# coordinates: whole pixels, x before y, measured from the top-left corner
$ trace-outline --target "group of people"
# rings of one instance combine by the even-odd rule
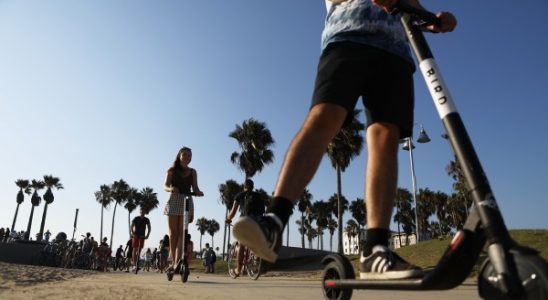
[[[217,257],[217,255],[214,250],[213,247],[210,247],[209,243],[206,243],[201,255],[202,261],[203,261],[204,271],[206,273],[215,273],[215,265]]]
[[[397,183],[397,154],[399,141],[412,134],[414,101],[413,88],[413,75],[415,68],[405,34],[397,16],[389,14],[397,0],[326,0],[327,16],[322,36],[322,49],[310,108],[302,126],[295,136],[286,152],[275,189],[272,203],[265,214],[265,206],[253,192],[253,181],[245,180],[244,191],[237,196],[226,220],[231,223],[239,207],[241,216],[235,223],[233,230],[235,238],[265,260],[275,262],[277,258],[283,230],[298,199],[314,175],[329,143],[349,120],[359,97],[362,97],[367,119],[366,137],[368,158],[365,180],[365,194],[368,225],[365,242],[360,259],[360,277],[388,279],[417,277],[422,275],[421,269],[405,261],[388,248],[389,227]],[[160,270],[172,276],[176,272],[184,253],[183,244],[190,245],[190,237],[184,233],[185,222],[189,225],[193,220],[194,204],[191,194],[199,197],[205,194],[199,189],[197,171],[189,166],[192,158],[192,150],[186,146],[179,150],[173,163],[168,170],[164,183],[164,190],[171,194],[163,212],[166,216],[170,234],[161,241],[159,260]],[[131,228],[133,236],[126,248],[131,247],[132,265],[138,270],[137,260],[150,232],[150,221],[145,216],[146,212],[141,209],[141,214],[133,220]],[[428,25],[429,30],[444,32],[452,31],[456,25],[456,20],[450,12],[439,12],[440,25]],[[209,273],[215,271],[209,250],[203,252],[204,266]],[[243,252],[238,249],[238,263],[234,273],[239,274],[242,268],[241,259]],[[411,0],[410,4],[420,7],[419,1]],[[187,199],[187,219],[185,220],[185,199]],[[167,258],[168,251],[171,263]]]
[[[9,227],[4,228],[0,228],[0,242],[6,242],[10,241],[12,233],[14,234],[18,234],[17,233],[16,231],[11,232]]]

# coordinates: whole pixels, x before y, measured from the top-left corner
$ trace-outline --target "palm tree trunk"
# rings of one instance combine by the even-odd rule
[[[289,223],[290,225],[289,219],[286,226],[287,230],[286,245],[286,247],[289,247]]]
[[[115,215],[117,206],[117,202],[116,201],[115,206],[113,212],[112,223],[111,230],[110,245],[110,249],[112,249],[113,241],[114,224],[115,220]]]
[[[202,236],[204,235],[200,234],[200,247],[198,252],[201,254],[202,248]]]
[[[31,239],[30,238],[30,232],[32,224],[33,215],[34,211],[34,205],[32,205],[31,209],[31,213],[29,219],[28,225],[27,227],[27,231],[25,233],[24,239],[27,240]]]
[[[131,235],[131,223],[130,218],[131,220],[130,215],[131,214],[128,210],[128,229],[129,235],[131,238],[132,233]]]
[[[339,254],[343,254],[342,229],[342,212],[341,191],[342,190],[341,183],[341,172],[340,167],[337,163],[336,171],[337,177],[337,189],[338,211],[338,222],[340,225],[338,228],[338,252]]]
[[[225,256],[226,245],[226,236],[228,224],[225,222],[224,228],[223,239],[222,257],[224,260]],[[226,208],[225,216],[229,215],[228,214],[228,207],[225,206]]]
[[[37,238],[38,241],[41,241],[43,237],[45,222],[45,221],[47,214],[48,203],[45,203],[41,223],[39,234]]]
[[[301,225],[300,223],[301,229],[301,243],[303,250],[305,247],[305,241],[304,234],[305,236],[304,227],[304,213],[302,213],[301,216]]]
[[[103,237],[103,222],[104,208],[102,204],[101,205],[101,217],[100,234],[100,241],[102,241]],[[111,242],[112,244],[112,241]]]
[[[228,227],[227,240],[227,248],[230,247],[231,243],[230,240],[231,242],[231,234],[230,227]],[[228,261],[229,254],[227,250],[227,256],[226,260]]]
[[[214,235],[211,235],[211,244],[212,246],[210,247],[214,248]]]
[[[324,242],[323,238],[324,234],[322,232],[321,237],[321,242],[320,243],[322,252],[324,249]]]
[[[16,225],[16,220],[18,215],[18,211],[19,209],[20,203],[18,203],[16,209],[16,210],[13,221],[11,229],[12,233],[14,231],[15,223]]]

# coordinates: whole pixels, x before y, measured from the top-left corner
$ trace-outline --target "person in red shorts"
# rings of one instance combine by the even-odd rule
[[[131,224],[132,237],[132,245],[133,249],[132,258],[132,265],[133,263],[135,273],[138,273],[139,269],[139,263],[138,265],[141,250],[144,246],[144,242],[149,236],[151,231],[151,227],[150,220],[145,216],[146,212],[142,207],[140,210],[140,215],[134,218]]]

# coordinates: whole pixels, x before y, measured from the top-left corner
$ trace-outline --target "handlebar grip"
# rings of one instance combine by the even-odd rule
[[[394,8],[391,12],[391,14],[396,14],[400,12],[407,13],[414,16],[425,23],[421,25],[427,25],[431,24],[440,27],[440,19],[433,13],[424,9],[420,8],[414,6],[409,4],[407,0],[401,0],[397,2]]]

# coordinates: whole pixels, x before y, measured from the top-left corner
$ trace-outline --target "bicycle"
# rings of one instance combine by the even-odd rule
[[[244,252],[242,264],[243,264],[241,272],[246,272],[248,276],[254,280],[256,280],[260,277],[262,270],[262,259],[259,257],[254,255],[252,251],[246,246],[240,245],[238,241],[234,241],[230,246],[228,263],[227,262],[229,276],[235,279],[239,276],[234,273],[234,270],[237,266],[237,247],[243,247]]]
[[[404,280],[355,280],[355,272],[350,262],[345,256],[330,254],[323,259],[322,289],[326,299],[351,299],[353,289],[414,290],[420,291],[429,290],[444,290],[451,289],[459,285],[468,277],[477,261],[482,250],[486,245],[488,254],[480,269],[478,280],[479,295],[486,299],[548,299],[548,264],[539,254],[537,250],[519,245],[510,237],[488,181],[459,114],[434,58],[421,30],[422,26],[440,22],[434,13],[411,6],[404,0],[400,0],[396,7],[401,15],[401,21],[421,70],[439,115],[445,128],[454,153],[461,164],[474,205],[470,210],[469,215],[462,229],[458,231],[436,266],[422,277]]]

